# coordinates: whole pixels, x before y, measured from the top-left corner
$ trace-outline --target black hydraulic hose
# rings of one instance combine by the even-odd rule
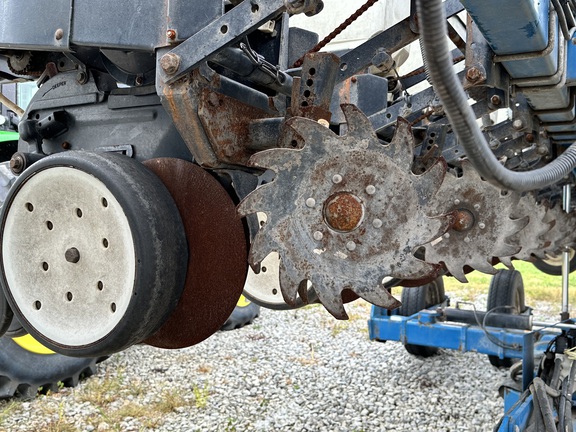
[[[442,0],[417,0],[419,25],[428,69],[436,92],[443,104],[445,111],[460,144],[464,147],[467,157],[481,176],[492,183],[502,188],[517,191],[527,191],[544,188],[557,182],[570,173],[576,166],[576,143],[572,144],[563,154],[544,167],[535,170],[524,172],[515,172],[507,169],[495,157],[478,126],[473,112],[468,103],[468,98],[453,69],[452,59],[446,38],[447,30],[445,13]]]

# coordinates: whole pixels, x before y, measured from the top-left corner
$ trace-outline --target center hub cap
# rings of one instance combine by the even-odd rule
[[[324,217],[327,224],[333,229],[340,232],[349,232],[353,231],[359,227],[364,217],[364,207],[360,199],[356,195],[344,192],[332,195],[325,203],[324,212]]]

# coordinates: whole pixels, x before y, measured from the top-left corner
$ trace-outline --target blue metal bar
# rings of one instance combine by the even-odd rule
[[[503,329],[488,327],[482,329],[481,327],[449,322],[442,322],[437,320],[441,315],[434,310],[423,310],[409,317],[400,316],[373,305],[370,321],[368,323],[370,340],[383,341],[399,341],[405,344],[410,344],[450,349],[465,352],[470,351],[505,358],[526,358],[525,349],[534,349],[534,334],[526,331]],[[532,370],[534,364],[532,359]]]
[[[523,343],[522,357],[523,361],[522,365],[523,375],[523,391],[527,390],[532,382],[534,377],[534,370],[535,366],[534,357],[534,333],[525,333]]]

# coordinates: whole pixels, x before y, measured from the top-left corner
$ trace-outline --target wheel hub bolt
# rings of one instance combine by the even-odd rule
[[[80,254],[78,250],[79,249],[73,248],[68,249],[65,253],[65,258],[67,262],[74,263],[74,264],[79,262],[80,258]]]

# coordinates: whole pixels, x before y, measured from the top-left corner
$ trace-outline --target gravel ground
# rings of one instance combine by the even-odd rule
[[[485,355],[445,351],[427,360],[409,355],[399,343],[381,343],[368,341],[366,320],[369,316],[369,306],[361,301],[347,306],[351,318],[348,322],[335,321],[322,308],[314,306],[295,311],[279,312],[264,310],[254,324],[238,330],[218,333],[200,345],[182,350],[166,351],[140,345],[116,355],[100,365],[98,376],[86,380],[74,389],[64,389],[57,393],[28,402],[0,402],[0,430],[7,431],[253,431],[492,431],[504,408],[497,391],[507,372],[491,367]]]

